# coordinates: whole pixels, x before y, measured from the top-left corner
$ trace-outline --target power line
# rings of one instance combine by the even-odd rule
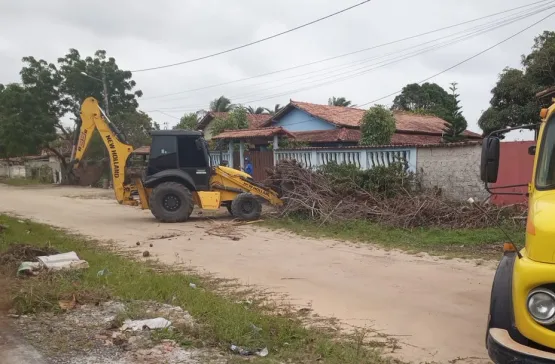
[[[450,40],[435,44],[426,48],[418,49],[409,53],[402,54],[410,49],[417,48],[426,44],[432,43],[442,39],[454,36],[462,32],[439,38],[410,47],[400,51],[388,53],[387,55],[373,57],[362,62],[355,62],[355,66],[366,63],[373,60],[386,58],[385,60],[360,67],[352,69],[353,66],[341,67],[332,72],[349,69],[346,71],[329,75],[329,71],[323,79],[318,76],[311,76],[295,81],[309,81],[308,85],[330,79],[332,81],[317,84],[315,87],[321,86],[352,78],[361,75],[366,74],[377,69],[385,67],[435,50],[444,48],[464,41],[513,23],[544,11],[546,9],[542,9],[530,14],[513,19],[507,20],[493,24],[485,25],[466,30],[462,33],[468,33]],[[259,90],[238,96],[232,96],[233,100],[242,99],[259,94],[262,92],[282,87],[288,85],[289,83],[269,87],[263,90]],[[399,53],[399,56],[387,59],[390,56]],[[342,78],[337,76],[347,75]],[[548,9],[554,8],[551,5]],[[260,100],[248,101],[251,102]],[[468,31],[473,30],[473,32]]]
[[[477,57],[502,44],[512,39],[535,26],[554,15],[555,15],[555,12],[553,12],[539,20],[524,28],[508,37],[481,51],[455,64],[448,68],[441,71],[418,82],[416,82],[420,84],[425,82],[440,75],[449,71]],[[371,101],[358,105],[358,107],[365,106],[395,95],[403,91],[401,89],[387,95]],[[308,122],[309,120],[304,121],[298,122],[299,123]],[[167,114],[165,115],[172,116]]]
[[[143,101],[167,97],[197,91],[223,86],[235,83],[249,80],[288,71],[313,65],[360,53],[398,43],[431,34],[463,25],[475,22],[510,12],[524,8],[528,8],[538,4],[543,4],[552,2],[552,0],[542,0],[533,3],[509,9],[452,25],[440,28],[415,35],[380,44],[335,56],[295,66],[244,78],[211,85],[172,93],[155,96],[147,98],[142,98]]]
[[[529,29],[542,22],[555,14],[553,11],[552,13],[517,32],[497,43],[469,57],[457,63],[452,66],[437,73],[418,82],[420,84],[438,76],[451,70],[477,57],[502,44],[508,41],[524,32]],[[371,104],[402,92],[402,90],[398,90],[390,94],[368,102],[358,105],[363,106]]]
[[[537,14],[553,7],[551,4],[550,6],[536,10],[532,12],[509,19],[499,19],[489,24],[484,24],[459,32],[414,46],[398,52],[394,52],[377,58],[383,58],[396,53],[402,53],[409,49],[419,47],[422,45],[446,38],[452,37],[460,33],[468,33],[451,40],[441,43],[433,45],[427,48],[419,49],[411,53],[403,54],[399,57],[393,58],[346,72],[344,72],[313,81],[308,83],[321,82],[312,86],[308,86],[271,95],[243,102],[248,103],[260,101],[314,88],[349,79],[372,71],[419,55],[425,53],[446,47],[466,40],[501,27]],[[245,95],[232,97],[235,100],[243,98],[253,95],[250,93]],[[172,107],[170,108],[165,108],[165,110],[183,110],[185,107]],[[332,78],[331,81],[322,82],[321,81]],[[341,77],[337,77],[348,73],[349,75]],[[262,90],[258,90],[255,94],[259,94]],[[280,85],[276,87],[286,86]]]
[[[184,61],[171,64],[136,70],[130,72],[142,72],[166,68],[173,67],[179,65],[190,63],[210,58],[244,48],[281,36],[306,27],[322,21],[350,10],[370,2],[371,0],[366,0],[359,3],[343,9],[323,17],[282,32],[239,46],[219,52],[196,58]]]
[[[160,110],[151,110],[148,112],[157,112],[167,116],[175,119],[180,120],[180,118],[172,115]]]

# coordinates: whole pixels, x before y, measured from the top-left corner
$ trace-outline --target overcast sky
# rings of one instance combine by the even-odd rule
[[[170,68],[133,74],[144,95],[139,106],[161,124],[174,125],[183,113],[208,107],[209,101],[223,94],[235,102],[249,105],[272,107],[277,103],[286,104],[290,99],[325,104],[330,96],[343,96],[357,104],[363,104],[399,90],[408,83],[417,82],[445,69],[518,31],[545,16],[545,12],[461,42],[369,71],[379,63],[399,59],[399,51],[497,19],[501,16],[350,56],[290,71],[218,87],[161,98],[149,98],[236,80],[327,58],[425,32],[534,2],[534,0],[514,0],[510,2],[499,0],[374,0],[369,3],[311,26],[253,46],[206,60]],[[22,56],[30,55],[53,62],[72,48],[78,49],[83,56],[93,55],[95,50],[104,49],[124,69],[134,70],[178,62],[216,52],[271,35],[329,14],[361,1],[300,0],[158,0],[154,2],[123,0],[85,2],[72,0],[55,0],[43,1],[25,0],[11,1],[0,1],[0,83],[18,82]],[[480,131],[477,121],[481,113],[488,105],[491,90],[504,66],[520,68],[520,56],[530,51],[534,36],[545,30],[553,30],[555,21],[553,17],[483,55],[431,80],[447,89],[450,82],[458,82],[462,106],[471,130]],[[379,102],[389,105],[393,96]],[[422,48],[411,48],[407,53]]]

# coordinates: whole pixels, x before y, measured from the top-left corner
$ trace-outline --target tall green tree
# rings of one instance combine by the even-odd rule
[[[393,113],[385,107],[381,105],[375,105],[365,112],[361,121],[361,137],[360,144],[373,146],[386,145],[391,143],[391,139],[396,129],[396,122]]]
[[[255,108],[252,106],[248,106],[246,109],[249,114],[264,114],[268,112],[267,109],[268,108],[260,107]]]
[[[43,60],[38,60],[31,56],[23,58],[23,67],[20,73],[23,85],[48,107],[49,112],[57,117],[55,126],[67,141],[73,141],[72,128],[68,128],[59,121],[68,113],[77,124],[80,120],[80,106],[85,98],[91,96],[95,97],[105,109],[103,94],[103,80],[106,80],[109,100],[110,117],[117,117],[120,113],[127,116],[119,118],[120,128],[123,133],[136,134],[137,126],[135,122],[139,117],[131,117],[138,107],[138,99],[143,93],[139,90],[134,90],[136,84],[130,71],[121,70],[113,57],[107,58],[105,50],[98,50],[94,55],[83,58],[76,49],[70,49],[66,55],[57,60],[57,65]],[[64,162],[63,156],[59,154],[60,159]],[[128,119],[130,124],[126,124]],[[55,153],[56,148],[52,148]]]
[[[536,37],[530,54],[521,56],[522,70],[509,68],[505,68],[499,76],[497,84],[491,91],[492,95],[489,108],[483,112],[478,122],[485,134],[498,129],[536,123],[540,121],[539,110],[550,105],[550,100],[537,100],[535,94],[555,84],[555,31],[546,31]]]
[[[36,154],[56,138],[56,132],[55,125],[57,121],[57,117],[44,101],[28,89],[22,86],[15,84],[0,87],[0,149],[3,157],[11,157],[32,154]]]
[[[457,82],[452,82],[450,88],[452,98],[451,100],[451,104],[447,106],[448,108],[444,115],[441,116],[446,122],[444,133],[444,140],[448,142],[455,142],[464,139],[464,135],[462,133],[466,130],[467,126],[467,122],[462,113],[462,108],[460,105],[459,95],[457,92]]]
[[[217,112],[227,112],[231,111],[234,107],[230,99],[229,99],[224,96],[220,96],[219,98],[213,100],[210,104],[210,111]]]
[[[71,112],[78,118],[81,103],[86,97],[94,96],[105,109],[103,94],[103,85],[102,80],[106,80],[108,92],[108,98],[110,114],[115,115],[122,113],[135,111],[138,106],[138,98],[142,96],[142,91],[134,90],[136,83],[132,78],[132,72],[120,69],[113,57],[107,57],[105,50],[97,50],[94,55],[83,58],[76,49],[70,49],[69,53],[58,59],[59,73],[63,79],[60,90],[65,96],[63,102],[67,112]]]
[[[392,110],[410,111],[413,112],[433,114],[438,116],[444,113],[452,101],[451,95],[440,86],[434,83],[425,83],[421,85],[416,83],[405,86],[400,94],[393,100]]]
[[[344,97],[334,97],[328,99],[328,105],[331,106],[349,107],[352,106],[352,102],[348,100]]]
[[[172,128],[175,129],[197,130],[198,118],[196,113],[188,113],[190,114],[186,114],[181,117],[179,123],[175,126]]]

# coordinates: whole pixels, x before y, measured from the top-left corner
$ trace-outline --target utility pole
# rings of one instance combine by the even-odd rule
[[[104,66],[102,69],[102,75],[103,91],[104,101],[106,110],[106,114],[109,118],[110,115],[109,110],[109,105],[108,88],[106,78],[106,72]]]
[[[109,118],[110,114],[109,113],[109,101],[108,88],[105,69],[103,66],[102,71],[102,79],[97,78],[90,75],[84,72],[79,72],[83,75],[90,78],[98,81],[102,83],[103,85],[103,93],[104,105],[106,114]]]

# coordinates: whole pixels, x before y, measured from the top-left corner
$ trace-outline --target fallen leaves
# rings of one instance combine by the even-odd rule
[[[74,294],[72,300],[61,300],[58,302],[60,309],[66,311],[74,309],[77,305],[77,303],[75,295]]]

